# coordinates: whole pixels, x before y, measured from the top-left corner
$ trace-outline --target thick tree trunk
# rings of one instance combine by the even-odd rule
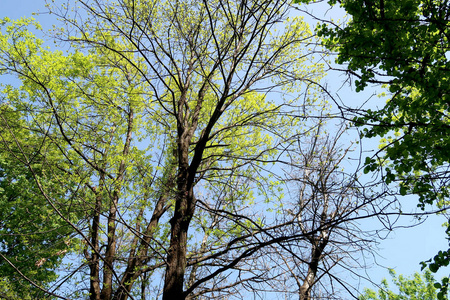
[[[186,299],[183,290],[186,265],[187,241],[187,236],[189,225],[193,215],[194,210],[192,209],[194,202],[193,191],[191,188],[187,193],[183,192],[179,193],[179,198],[176,204],[174,215],[171,221],[171,237],[167,260],[167,266],[165,278],[165,283],[163,296],[163,300]]]
[[[101,294],[101,299],[108,300],[112,298],[112,288],[113,270],[113,266],[115,258],[116,250],[116,220],[118,200],[118,193],[114,192],[113,196],[113,200],[110,206],[110,210],[108,218],[107,233],[108,233],[107,246],[106,252],[104,258],[103,282],[103,286]]]
[[[307,275],[302,285],[299,290],[299,300],[310,300],[311,298],[311,289],[314,283],[315,279],[315,273],[317,272],[309,267]]]
[[[183,291],[184,285],[184,279],[186,266],[187,240],[187,236],[189,225],[195,210],[195,199],[193,189],[193,176],[190,172],[195,173],[196,167],[190,170],[189,161],[189,142],[193,132],[191,127],[189,131],[184,128],[183,124],[179,123],[179,139],[177,144],[178,150],[178,162],[177,189],[174,214],[170,221],[171,229],[170,245],[168,250],[164,289],[163,292],[163,300],[181,300],[186,298]]]

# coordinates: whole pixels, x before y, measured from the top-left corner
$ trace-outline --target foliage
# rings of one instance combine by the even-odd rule
[[[385,178],[388,183],[394,180],[401,181],[400,194],[413,193],[419,195],[421,205],[435,201],[440,201],[448,197],[445,169],[450,159],[447,149],[449,124],[448,120],[449,84],[448,71],[450,63],[447,58],[450,10],[446,1],[404,1],[391,2],[377,1],[344,1],[340,4],[351,16],[349,23],[342,28],[330,28],[323,24],[319,31],[326,39],[326,45],[338,51],[337,63],[347,63],[347,69],[359,78],[355,83],[358,90],[362,90],[369,83],[385,83],[391,96],[384,107],[379,110],[367,110],[363,116],[355,119],[355,124],[370,125],[363,134],[367,137],[379,136],[385,137],[384,151],[385,156],[382,160],[369,159],[366,164],[366,171],[373,170],[387,158],[390,163]]]
[[[390,268],[389,272],[396,289],[396,290],[390,289],[387,279],[382,280],[380,288],[376,291],[366,288],[363,294],[358,298],[361,300],[403,300],[401,299],[410,300],[425,300],[444,299],[438,295],[437,290],[434,285],[435,280],[430,270],[427,270],[422,274],[416,272],[412,277],[405,277],[402,275],[397,276],[394,270]]]
[[[16,290],[12,285],[7,278],[1,278],[0,281],[0,299],[11,300],[27,300],[38,299],[35,297],[31,297],[29,293],[23,292],[22,289]]]
[[[46,186],[52,186],[52,195],[56,198],[62,198],[62,190],[58,188],[59,183],[55,178],[55,170],[49,171],[48,169],[51,157],[43,158],[37,150],[40,146],[43,153],[48,151],[42,141],[25,130],[25,123],[21,121],[22,115],[8,105],[1,105],[0,131],[2,131],[0,149],[0,276],[4,281],[8,279],[8,284],[18,297],[24,297],[28,295],[36,298],[43,293],[36,285],[43,288],[56,279],[56,269],[60,264],[62,259],[71,249],[69,244],[71,229],[66,223],[58,218],[39,191],[39,187],[36,183],[34,176],[41,178]],[[68,203],[62,203],[59,209],[68,213],[74,213]],[[29,168],[33,169],[35,173],[30,172]],[[28,280],[32,278],[33,284]],[[17,274],[18,269],[22,274]]]

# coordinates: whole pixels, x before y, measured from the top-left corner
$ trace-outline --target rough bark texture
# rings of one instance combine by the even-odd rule
[[[179,168],[177,182],[177,191],[174,215],[170,221],[171,227],[171,236],[167,259],[167,264],[163,297],[164,300],[179,299],[184,299],[183,287],[186,264],[187,242],[187,234],[190,222],[194,213],[195,201],[192,182],[188,183],[189,173],[188,155],[189,145],[183,133],[178,146]],[[179,130],[179,132],[184,132],[184,130]]]

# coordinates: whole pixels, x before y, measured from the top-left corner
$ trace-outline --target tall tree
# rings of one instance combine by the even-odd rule
[[[8,294],[11,289],[18,298],[28,297],[41,298],[48,284],[57,278],[55,270],[61,264],[61,259],[71,248],[70,243],[72,231],[68,224],[56,216],[40,193],[33,176],[40,176],[54,198],[61,200],[61,205],[57,208],[68,214],[72,214],[76,220],[77,213],[70,204],[70,196],[64,200],[62,195],[66,190],[59,186],[57,178],[61,173],[54,169],[49,170],[49,160],[57,161],[61,158],[50,154],[45,160],[41,154],[53,151],[37,137],[29,133],[22,118],[23,114],[4,103],[0,106],[0,129],[1,133],[0,154],[0,276],[2,280],[1,289]],[[30,172],[31,167],[35,173]]]
[[[47,162],[56,171],[52,174],[64,192],[62,199],[54,196],[51,185],[46,185],[38,169],[30,163],[32,156],[23,150],[28,141],[17,140],[20,153],[43,198],[56,216],[65,222],[79,241],[70,257],[84,256],[67,265],[68,273],[55,286],[71,282],[83,287],[70,292],[73,298],[88,296],[92,299],[124,299],[162,293],[163,299],[195,298],[205,294],[209,297],[223,297],[264,278],[271,279],[266,267],[252,268],[253,262],[260,261],[263,247],[301,236],[271,236],[270,231],[280,227],[273,217],[264,220],[261,212],[280,201],[268,170],[278,159],[279,152],[288,150],[291,140],[304,132],[299,126],[311,110],[315,102],[314,85],[322,72],[321,66],[309,63],[312,34],[299,18],[288,18],[290,4],[285,1],[250,2],[246,1],[116,1],[77,1],[51,11],[61,17],[68,28],[55,32],[72,47],[68,53],[46,49],[25,27],[28,21],[23,20],[10,25],[3,21],[0,67],[2,73],[17,76],[22,85],[17,88],[9,86],[2,91],[13,110],[23,112],[24,127],[53,151],[39,151],[40,159]],[[81,213],[81,220],[61,208],[73,197],[75,210]],[[58,161],[50,159],[54,151],[64,160]],[[298,59],[299,51],[305,54]]]
[[[369,198],[365,196],[364,188],[354,173],[349,172],[350,168],[346,160],[353,150],[353,144],[345,148],[341,148],[342,136],[346,131],[343,125],[340,130],[329,132],[328,126],[320,119],[317,127],[308,135],[298,139],[298,150],[292,152],[293,159],[284,180],[288,186],[289,195],[284,202],[284,215],[295,218],[296,222],[291,226],[281,229],[294,234],[303,234],[306,238],[300,243],[286,243],[283,248],[278,249],[278,255],[273,255],[273,260],[281,260],[276,264],[287,269],[284,288],[287,293],[297,293],[300,300],[318,299],[322,297],[329,299],[340,299],[342,295],[340,289],[345,289],[348,297],[357,297],[358,290],[352,288],[346,277],[339,274],[344,269],[367,269],[367,265],[359,259],[365,256],[376,244],[376,238],[366,229],[362,228],[355,219],[376,213],[382,215],[383,211],[375,209],[375,198]]]
[[[357,77],[355,83],[357,91],[363,89],[370,83],[386,84],[390,98],[381,109],[360,111],[361,117],[355,119],[356,125],[371,125],[364,130],[364,136],[369,137],[379,136],[385,138],[379,159],[374,158],[367,161],[367,171],[373,170],[388,160],[390,165],[386,170],[385,178],[387,183],[397,180],[401,182],[400,194],[413,193],[419,195],[421,205],[448,198],[448,173],[446,169],[450,158],[447,149],[449,124],[448,117],[449,88],[447,83],[450,64],[448,57],[448,25],[450,13],[448,1],[399,1],[393,2],[360,0],[362,1],[343,1],[339,3],[352,18],[341,27],[324,24],[319,28],[319,34],[325,37],[325,45],[338,52],[337,64],[346,64],[346,71]],[[333,6],[338,1],[329,1]]]

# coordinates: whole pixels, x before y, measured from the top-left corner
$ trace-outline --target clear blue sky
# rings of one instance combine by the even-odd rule
[[[387,267],[395,268],[396,272],[408,275],[420,270],[419,262],[430,258],[435,255],[438,251],[448,248],[448,243],[445,237],[444,230],[440,225],[447,220],[442,216],[429,217],[422,225],[409,229],[399,229],[391,233],[388,238],[380,243],[380,247],[378,263]],[[0,18],[7,17],[14,19],[27,16],[31,16],[31,12],[45,12],[45,0],[0,0]],[[353,103],[358,104],[365,100],[368,96],[377,91],[373,90],[368,91],[364,94],[357,94],[349,88],[343,88],[338,92],[345,101],[349,104]],[[367,272],[375,282],[380,282],[381,278],[389,276],[387,271],[380,267],[375,266],[371,269],[367,270]],[[44,14],[33,16],[43,24],[45,28],[51,28],[52,17]],[[326,79],[329,83],[331,88],[338,89],[343,84],[339,81],[344,77],[334,76],[330,76]],[[417,202],[414,198],[410,197],[404,199],[404,204],[414,208]],[[376,143],[367,141],[364,146],[367,148],[377,148]],[[406,218],[403,225],[408,225],[408,221]],[[438,277],[445,275],[443,271]]]
[[[33,12],[42,12],[46,11],[45,6],[45,0],[0,0],[0,18],[8,17],[11,19],[16,19],[22,17],[30,17]]]

